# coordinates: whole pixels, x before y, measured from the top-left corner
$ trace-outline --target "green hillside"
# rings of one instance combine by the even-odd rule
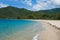
[[[1,8],[0,9],[0,18],[13,19],[53,19],[60,20],[60,8],[57,8],[49,10],[45,10],[35,11],[31,11],[23,8],[19,8],[8,6],[9,7]]]

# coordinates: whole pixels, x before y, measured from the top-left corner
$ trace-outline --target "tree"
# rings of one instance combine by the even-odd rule
[[[20,19],[19,15],[17,18],[18,19]]]
[[[56,13],[56,19],[59,20],[60,20],[60,13]]]

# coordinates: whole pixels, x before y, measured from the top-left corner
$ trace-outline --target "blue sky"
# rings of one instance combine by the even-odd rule
[[[60,0],[0,0],[0,8],[10,6],[12,6],[20,8],[24,8],[30,10],[36,11],[40,10],[44,10],[49,9],[56,8],[60,7]]]

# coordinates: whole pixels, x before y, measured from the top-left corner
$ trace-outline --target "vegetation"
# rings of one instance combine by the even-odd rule
[[[10,7],[0,8],[0,18],[15,19],[49,19],[60,20],[60,8],[50,9],[52,10],[46,10],[34,11],[27,10],[23,8],[19,8],[8,6]]]

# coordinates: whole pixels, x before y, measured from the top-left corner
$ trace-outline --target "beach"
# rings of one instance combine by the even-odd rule
[[[43,26],[45,29],[44,31],[40,32],[40,34],[37,40],[60,40],[60,24],[59,26],[60,22],[59,20],[36,20],[34,21],[39,21],[37,22],[41,21]]]
[[[51,25],[47,23],[48,24],[44,23],[43,27],[44,25],[46,29],[44,30],[46,31],[42,31],[41,34],[41,40],[59,40],[60,36],[60,30],[56,29],[58,28],[53,27],[53,25]]]
[[[42,21],[43,22],[47,22],[58,27],[59,29],[60,25],[60,20],[31,20],[34,21],[38,21],[36,22]]]
[[[28,19],[30,20],[0,20],[0,40],[60,40],[60,24],[59,26],[60,21],[58,20],[32,20]]]

